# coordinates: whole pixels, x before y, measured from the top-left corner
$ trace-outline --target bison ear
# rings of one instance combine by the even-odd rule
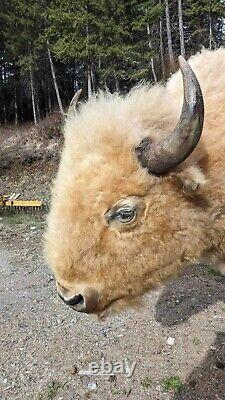
[[[195,166],[191,166],[176,175],[178,176],[177,177],[183,188],[183,189],[187,194],[192,195],[193,195],[201,190],[200,189],[206,184],[206,179],[204,174],[200,169],[199,167]]]

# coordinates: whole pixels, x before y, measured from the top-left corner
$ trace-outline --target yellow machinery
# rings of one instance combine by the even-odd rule
[[[20,194],[15,194],[14,192],[14,194],[10,196],[6,195],[0,195],[0,209],[12,211],[20,211],[39,210],[43,207],[43,202],[40,200],[22,200],[18,199],[20,196]]]

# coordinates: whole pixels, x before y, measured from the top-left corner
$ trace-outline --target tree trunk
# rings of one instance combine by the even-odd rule
[[[97,91],[96,90],[96,85],[95,76],[92,66],[91,67],[91,74],[92,88],[93,92]]]
[[[165,80],[165,70],[164,53],[163,36],[163,31],[162,18],[160,15],[159,26],[160,43],[160,49],[161,65],[162,75],[162,79]],[[160,6],[161,4],[161,0],[160,1]]]
[[[91,59],[89,49],[89,27],[87,22],[86,25],[86,44],[87,62],[87,82],[88,100],[92,95],[92,76]],[[88,5],[85,6],[87,13],[88,11]]]
[[[16,88],[15,86],[14,99],[14,106],[15,120],[15,124],[17,127],[18,123],[18,109],[17,94]]]
[[[4,102],[3,108],[4,122],[5,126],[7,124],[7,120],[6,109],[5,103]]]
[[[92,95],[92,86],[91,71],[90,66],[88,66],[87,75],[88,75],[87,78],[88,94],[88,98],[90,98]]]
[[[115,89],[118,94],[120,90],[120,86],[119,81],[116,75],[114,75],[115,85]]]
[[[209,49],[212,50],[213,39],[212,28],[212,24],[211,11],[209,14]]]
[[[6,98],[5,91],[4,89],[3,105],[3,110],[4,122],[5,126],[7,124],[7,120],[6,103]],[[6,75],[7,77],[6,68],[6,64],[4,64],[3,73],[3,77],[4,87],[8,87],[6,86],[7,84],[7,79]]]
[[[7,75],[6,68],[6,64],[4,64],[3,75],[4,79],[4,83],[6,86],[7,82]]]
[[[38,119],[42,118],[41,117],[41,114],[39,105],[39,101],[37,100],[36,104],[37,112]]]
[[[23,107],[21,104],[20,114],[20,118],[21,122],[24,122],[24,112]]]
[[[182,6],[182,0],[178,0],[178,12],[179,26],[180,44],[181,55],[185,58],[186,57],[184,41],[184,36],[183,23]]]
[[[171,72],[174,72],[175,70],[175,65],[173,49],[172,42],[171,26],[170,22],[169,7],[168,0],[165,0],[166,10],[165,9],[166,17],[166,24],[167,34],[168,48],[170,63]]]
[[[52,109],[51,93],[49,86],[47,86],[47,90],[48,102],[48,112],[51,113]]]
[[[43,79],[41,81],[41,85],[43,94],[44,104],[42,102],[42,108],[41,106],[42,112],[42,113],[45,117],[48,113],[48,104],[47,106],[48,102],[48,81],[45,85],[45,83]]]
[[[64,109],[63,108],[61,99],[58,86],[56,77],[55,70],[51,54],[49,47],[49,42],[47,42],[47,46],[48,56],[50,64],[52,76],[55,90],[58,104],[60,111],[61,114],[64,115],[65,115]]]
[[[157,81],[157,79],[154,65],[154,61],[153,57],[150,58],[150,63],[153,77],[155,84]],[[148,23],[147,22],[147,27],[148,43],[149,49],[152,50],[151,36],[150,31],[150,27]]]
[[[31,65],[30,68],[30,78],[31,92],[32,102],[33,114],[34,124],[37,125],[37,117],[35,103],[35,97],[34,88],[33,73]]]
[[[151,56],[150,63],[153,76],[154,82],[157,83],[157,78],[154,65],[154,60]]]

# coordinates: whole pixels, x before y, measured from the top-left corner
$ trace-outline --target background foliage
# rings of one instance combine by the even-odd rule
[[[89,96],[100,88],[107,88],[111,91],[119,90],[125,92],[142,78],[151,82],[165,80],[176,67],[176,56],[182,53],[187,57],[204,47],[212,49],[219,47],[224,43],[224,32],[225,0],[161,0],[138,1],[132,0],[94,0],[90,1],[80,0],[0,0],[0,120],[2,124],[12,120],[16,124],[23,121],[34,119],[35,122],[52,112],[56,107],[60,108],[62,115],[76,90],[82,88],[85,96]],[[168,41],[170,34],[172,43]]]

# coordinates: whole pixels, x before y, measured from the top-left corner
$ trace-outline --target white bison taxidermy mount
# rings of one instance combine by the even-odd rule
[[[56,279],[58,292],[61,298],[76,311],[104,315],[108,309],[119,309],[121,305],[132,304],[143,294],[178,273],[183,266],[203,260],[223,271],[225,260],[225,48],[214,51],[203,51],[189,60],[189,64],[180,56],[179,61],[181,72],[174,74],[165,86],[159,84],[151,87],[144,85],[136,87],[127,95],[100,93],[79,107],[78,111],[72,113],[71,109],[65,125],[65,142],[58,173],[54,185],[45,243],[45,253]]]

